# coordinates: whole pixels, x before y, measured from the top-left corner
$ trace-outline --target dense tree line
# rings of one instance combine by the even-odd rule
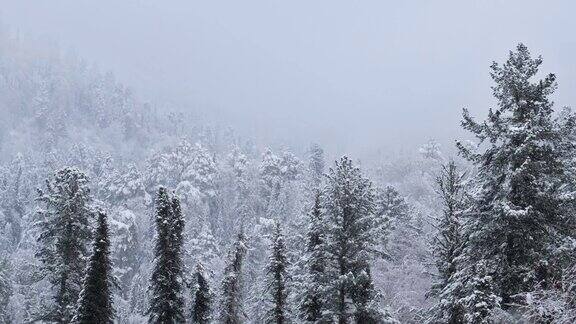
[[[316,143],[308,149],[265,149],[226,130],[205,127],[180,114],[159,114],[149,105],[138,101],[127,88],[82,62],[65,60],[61,55],[32,59],[19,41],[1,38],[9,51],[0,52],[0,103],[10,109],[0,123],[0,323],[39,321],[86,323],[180,323],[332,323],[513,323],[517,322],[572,323],[576,317],[574,235],[574,169],[575,118],[569,109],[556,112],[550,98],[557,86],[553,74],[537,79],[542,58],[533,58],[526,47],[520,44],[503,64],[492,64],[493,92],[498,104],[485,121],[477,122],[464,109],[462,126],[476,138],[476,143],[458,142],[460,158],[446,159],[435,141],[426,142],[417,155],[360,164],[344,156],[327,167],[324,150]]]

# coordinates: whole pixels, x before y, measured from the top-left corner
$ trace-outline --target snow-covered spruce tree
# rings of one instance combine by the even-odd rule
[[[113,323],[115,314],[112,291],[115,285],[114,279],[112,273],[112,266],[110,258],[110,239],[106,213],[103,211],[98,211],[97,227],[94,236],[92,254],[89,259],[87,268],[75,315],[72,320],[73,323],[85,324],[98,323]]]
[[[310,187],[313,189],[319,189],[323,179],[325,166],[324,153],[323,149],[317,144],[312,144],[310,147],[308,152],[309,156],[308,165],[308,169],[310,180]]]
[[[437,232],[432,243],[432,247],[438,272],[438,276],[429,294],[438,298],[437,304],[433,307],[431,316],[429,320],[432,323],[444,323],[455,324],[462,323],[463,310],[459,302],[460,294],[455,277],[458,267],[457,261],[464,242],[462,230],[462,218],[465,207],[464,178],[465,174],[459,171],[454,161],[450,162],[443,166],[439,175],[436,180],[437,184],[437,191],[443,208],[442,213],[436,224]]]
[[[204,268],[200,262],[196,267],[196,271],[194,275],[196,283],[193,299],[193,304],[191,312],[192,314],[192,323],[205,324],[210,323],[212,319],[212,312],[213,298]]]
[[[26,171],[28,168],[24,159],[19,153],[6,167],[4,170],[0,170],[0,216],[5,216],[0,218],[0,222],[5,228],[4,232],[5,238],[2,240],[9,244],[3,246],[6,252],[15,248],[20,242],[22,231],[22,224],[25,213],[25,204],[27,199],[25,190],[26,186],[26,175],[31,171]]]
[[[342,157],[329,172],[323,194],[325,201],[324,205],[326,214],[324,221],[326,228],[326,235],[323,249],[327,256],[326,287],[326,313],[334,320],[341,324],[354,322],[363,323],[378,323],[390,318],[379,311],[377,307],[376,292],[372,284],[370,272],[370,261],[372,257],[372,250],[375,244],[372,230],[375,223],[374,214],[374,192],[371,182],[362,176],[360,169],[354,166],[348,157]]]
[[[495,290],[502,300],[502,307],[508,309],[514,304],[522,304],[522,295],[533,290],[537,283],[546,278],[536,278],[534,267],[544,261],[551,267],[545,272],[551,275],[555,272],[552,251],[574,232],[574,218],[564,211],[566,201],[563,195],[564,184],[570,183],[563,160],[561,147],[566,147],[560,127],[553,119],[553,103],[548,99],[556,88],[555,76],[551,73],[541,80],[533,81],[542,62],[541,57],[533,59],[526,46],[520,44],[503,65],[493,63],[491,75],[495,83],[493,93],[498,102],[498,109],[490,110],[486,121],[478,123],[471,118],[468,111],[464,108],[462,126],[476,136],[480,142],[487,146],[484,151],[473,152],[463,144],[458,143],[461,154],[476,166],[478,187],[474,196],[467,229],[469,239],[464,250],[468,267],[485,260],[487,273],[493,277]]]
[[[182,259],[184,240],[184,234],[185,225],[184,216],[182,212],[180,200],[177,196],[173,196],[171,200],[172,210],[173,213],[172,218],[172,229],[170,237],[170,242],[172,246],[171,252],[172,252],[174,259],[174,269],[180,269],[180,273],[182,273],[184,268],[183,264]]]
[[[44,207],[38,211],[38,220],[36,224],[39,230],[37,258],[41,261],[45,272],[54,289],[54,304],[48,307],[49,314],[42,314],[41,319],[69,323],[74,313],[81,288],[89,253],[88,248],[92,233],[90,225],[90,218],[94,216],[90,206],[90,191],[88,187],[88,178],[84,173],[74,168],[65,168],[56,172],[53,179],[46,181],[46,191],[39,190],[39,196],[38,200]]]
[[[234,237],[234,233],[237,233],[242,224],[247,224],[253,222],[254,199],[250,181],[250,171],[251,167],[247,157],[238,147],[234,146],[225,160],[222,176],[218,178],[220,182],[219,184],[221,201],[220,206],[222,215],[218,229],[219,230],[213,234],[219,238],[225,238],[225,242]]]
[[[269,218],[261,217],[249,230],[250,247],[247,252],[244,264],[243,279],[243,284],[246,288],[244,298],[245,312],[248,319],[254,322],[264,322],[266,318],[266,313],[269,303],[267,291],[266,268],[269,258],[269,253],[268,249],[272,242],[272,238],[276,221]]]
[[[412,244],[411,238],[416,234],[416,229],[412,223],[411,211],[410,206],[402,195],[393,187],[389,185],[383,189],[377,188],[375,198],[375,213],[376,217],[375,222],[378,230],[377,237],[379,240],[378,244],[382,246],[381,250],[385,251],[388,257],[392,262],[401,263],[401,259],[406,255]]]
[[[324,308],[323,290],[324,290],[324,270],[326,260],[323,249],[324,237],[324,231],[322,222],[321,203],[321,196],[319,192],[315,192],[315,197],[314,204],[309,214],[309,222],[308,226],[306,252],[305,256],[306,274],[304,277],[304,292],[301,304],[299,305],[300,311],[300,318],[310,322],[318,322],[322,317],[322,312]]]
[[[302,162],[292,153],[288,151],[284,151],[280,160],[280,172],[281,176],[285,182],[289,182],[293,181],[298,180],[301,174],[302,170]]]
[[[268,148],[262,155],[262,160],[259,166],[260,180],[260,196],[262,200],[261,207],[265,211],[268,207],[269,203],[277,198],[280,192],[280,188],[282,184],[282,180],[281,159]]]
[[[464,316],[464,322],[470,324],[485,324],[494,323],[493,314],[494,310],[499,307],[500,299],[496,294],[494,289],[492,277],[487,274],[487,268],[484,261],[481,261],[473,266],[473,270],[474,274],[467,283],[465,288],[470,292],[467,296],[461,300],[466,310],[466,314]]]
[[[222,284],[220,318],[220,322],[226,324],[236,324],[243,323],[242,286],[242,265],[247,251],[246,244],[246,239],[242,230],[229,253],[224,273]]]
[[[208,205],[208,219],[210,223],[212,232],[215,232],[217,228],[218,206],[217,199],[218,193],[218,189],[216,186],[216,180],[218,176],[218,171],[215,156],[211,153],[199,143],[196,143],[194,147],[194,158],[192,166],[185,172],[185,177],[191,179],[194,186],[200,191],[202,200]]]
[[[289,307],[287,302],[288,294],[288,274],[287,270],[289,266],[286,254],[287,253],[283,234],[280,223],[276,222],[271,245],[271,254],[269,258],[269,262],[266,268],[267,278],[267,290],[269,294],[269,299],[271,306],[266,315],[266,323],[284,324],[288,322],[289,314]]]
[[[152,272],[151,283],[152,297],[148,311],[150,323],[181,323],[185,321],[184,314],[184,300],[182,295],[183,287],[183,272],[184,268],[182,260],[182,246],[183,240],[184,220],[181,213],[179,200],[175,197],[171,198],[165,187],[159,187],[158,194],[156,200],[156,227],[154,267]]]

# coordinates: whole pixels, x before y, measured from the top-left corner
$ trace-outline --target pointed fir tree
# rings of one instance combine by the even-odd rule
[[[224,275],[222,283],[222,291],[220,315],[220,322],[226,324],[238,324],[243,323],[242,286],[242,267],[247,250],[246,245],[246,239],[242,230],[229,253],[224,272]]]
[[[173,196],[171,200],[172,210],[172,230],[170,234],[171,251],[173,256],[173,262],[174,268],[181,277],[183,272],[184,268],[182,259],[184,242],[184,235],[185,225],[184,214],[183,216],[180,200],[177,196]]]
[[[300,317],[309,322],[318,322],[322,317],[322,312],[324,308],[324,302],[323,293],[324,287],[325,263],[326,259],[323,250],[324,236],[324,232],[322,224],[321,203],[321,197],[320,192],[316,192],[313,206],[309,214],[309,219],[305,260],[306,270],[307,272],[304,279],[304,293],[300,307]]]
[[[455,277],[458,270],[458,261],[464,242],[462,230],[462,217],[465,210],[464,173],[459,172],[454,161],[442,166],[440,174],[436,180],[438,194],[443,208],[442,214],[437,222],[437,233],[432,242],[433,252],[438,273],[437,281],[432,287],[430,295],[439,298],[432,310],[432,315],[429,320],[432,323],[444,323],[455,324],[462,323],[463,309],[459,302],[460,294]]]
[[[262,155],[262,160],[259,166],[260,179],[259,190],[260,188],[261,207],[263,210],[267,210],[270,203],[277,200],[282,184],[282,178],[281,159],[268,148]]]
[[[417,230],[412,223],[411,210],[410,206],[395,187],[388,185],[383,189],[377,188],[375,196],[375,225],[378,230],[377,235],[380,252],[383,252],[387,258],[396,263],[401,263],[402,260],[413,247],[413,240],[410,239],[417,234]]]
[[[269,301],[268,302],[266,271],[269,255],[268,249],[273,231],[274,227],[274,220],[267,218],[260,218],[256,224],[250,230],[250,246],[245,259],[243,277],[243,285],[248,288],[245,292],[243,303],[246,304],[245,311],[249,319],[256,322],[265,322],[266,318]]]
[[[460,152],[477,167],[478,189],[475,193],[467,227],[469,239],[464,251],[468,267],[481,262],[491,265],[495,289],[502,299],[502,307],[507,308],[523,303],[523,296],[534,289],[538,281],[534,275],[536,265],[545,262],[551,267],[545,272],[551,274],[555,273],[552,251],[574,233],[574,218],[564,210],[568,202],[564,193],[565,184],[573,183],[563,159],[562,148],[567,146],[565,137],[553,117],[553,103],[549,98],[556,88],[555,76],[551,73],[540,80],[533,80],[542,62],[542,58],[532,58],[526,46],[521,43],[502,66],[496,63],[491,66],[491,76],[494,81],[493,93],[498,102],[498,109],[489,111],[487,120],[481,123],[474,122],[465,108],[462,122],[463,128],[474,134],[487,148],[477,153],[459,143]]]
[[[271,304],[271,308],[267,311],[266,322],[268,323],[283,324],[288,322],[288,317],[289,313],[287,300],[288,296],[288,289],[287,285],[288,275],[287,270],[289,265],[287,259],[285,242],[280,223],[276,222],[271,245],[271,254],[269,258],[269,262],[266,268],[267,278],[267,289],[269,294],[269,300]]]
[[[202,324],[206,324],[211,322],[212,318],[212,308],[213,302],[212,293],[210,289],[208,281],[204,268],[200,262],[197,266],[196,271],[194,275],[195,277],[196,285],[193,298],[192,315],[192,323]]]
[[[465,208],[464,184],[463,181],[465,174],[458,171],[455,163],[452,161],[443,166],[440,174],[437,178],[437,191],[440,197],[443,208],[442,215],[439,220],[437,225],[438,233],[434,239],[434,251],[437,259],[436,263],[440,277],[441,282],[446,282],[456,271],[457,266],[456,261],[463,243],[462,222],[463,213]]]
[[[376,293],[372,284],[369,261],[372,257],[372,249],[375,244],[372,230],[375,223],[374,214],[374,192],[371,182],[362,176],[360,169],[354,166],[350,158],[344,157],[336,162],[335,167],[330,169],[323,195],[325,199],[325,208],[326,238],[323,248],[327,256],[327,263],[326,281],[328,285],[326,291],[327,304],[326,310],[340,324],[358,321],[365,323],[377,323],[388,316],[380,313],[377,309]]]
[[[308,169],[311,185],[310,183],[311,188],[318,190],[320,188],[324,174],[325,164],[324,156],[324,152],[320,145],[316,144],[312,144],[309,149],[308,155],[309,153]]]
[[[488,271],[487,267],[484,261],[481,261],[473,266],[474,275],[467,283],[466,288],[469,292],[466,297],[461,300],[466,310],[465,311],[464,319],[465,323],[474,324],[487,324],[494,323],[494,319],[492,317],[493,311],[499,307],[500,299],[495,292],[492,277],[487,273]]]
[[[156,225],[155,250],[154,267],[152,272],[151,283],[152,297],[148,311],[149,319],[149,323],[180,323],[185,321],[184,316],[184,300],[182,295],[183,285],[183,274],[182,249],[184,224],[179,201],[176,197],[170,198],[166,188],[160,186],[156,200],[156,216],[155,221]]]
[[[94,237],[92,254],[89,260],[85,278],[75,314],[71,323],[85,324],[98,323],[113,323],[115,315],[113,304],[112,290],[115,285],[115,282],[112,276],[112,266],[110,258],[110,239],[106,213],[102,211],[98,211],[97,227]]]
[[[91,200],[88,185],[88,179],[84,173],[74,168],[65,168],[56,172],[52,180],[46,182],[46,192],[39,190],[39,202],[45,205],[38,213],[39,218],[37,225],[40,231],[38,238],[39,248],[36,255],[40,260],[51,284],[54,288],[54,306],[49,308],[49,313],[42,316],[42,319],[65,323],[70,322],[74,313],[81,288],[88,257],[88,247],[91,237],[90,219],[93,215],[89,204]]]

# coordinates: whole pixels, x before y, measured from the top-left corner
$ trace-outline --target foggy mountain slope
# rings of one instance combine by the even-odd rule
[[[362,3],[322,0],[312,3],[302,0],[285,3],[262,0],[240,3],[225,0],[195,2],[175,0],[168,5],[158,0],[93,1],[58,0],[47,2],[31,0],[0,0],[3,21],[22,34],[55,40],[65,49],[73,49],[90,62],[98,62],[105,71],[111,69],[122,83],[133,86],[139,97],[155,103],[169,103],[184,111],[207,111],[208,122],[225,121],[246,137],[290,139],[294,146],[310,141],[325,143],[327,149],[339,153],[368,154],[377,149],[414,149],[430,138],[436,138],[445,148],[452,147],[453,138],[467,135],[459,128],[460,110],[465,105],[475,116],[486,116],[487,106],[493,106],[488,69],[491,61],[505,59],[508,49],[519,41],[546,57],[543,68],[557,73],[560,88],[554,99],[561,106],[574,103],[575,70],[571,62],[576,53],[575,42],[557,31],[574,30],[576,22],[570,17],[575,5],[566,1],[553,5],[538,1],[507,1],[491,0],[480,3],[451,0],[438,3],[366,1]]]
[[[40,246],[37,212],[42,204],[38,199],[37,189],[45,190],[45,179],[53,179],[55,172],[65,166],[86,174],[91,204],[105,209],[109,215],[113,272],[120,280],[121,289],[115,294],[114,302],[120,322],[140,322],[148,306],[148,279],[151,269],[153,234],[152,214],[157,187],[162,184],[175,191],[182,201],[182,209],[187,225],[184,264],[191,270],[199,260],[210,270],[209,282],[216,290],[225,266],[217,256],[225,251],[239,228],[244,227],[250,242],[247,258],[245,297],[249,314],[256,319],[265,317],[261,307],[269,302],[262,299],[264,274],[261,270],[266,262],[274,221],[283,221],[289,234],[287,242],[292,254],[293,270],[302,277],[305,265],[299,262],[312,188],[322,183],[327,161],[321,147],[299,147],[301,158],[289,151],[260,150],[250,142],[218,127],[204,127],[187,116],[155,110],[133,96],[127,87],[115,81],[111,73],[102,73],[79,59],[64,55],[56,48],[40,49],[10,34],[2,34],[0,98],[3,110],[1,150],[4,162],[0,172],[2,255],[11,261],[8,266],[19,274],[9,275],[11,290],[6,308],[16,322],[42,318],[45,307],[50,307],[49,279],[35,256]],[[423,274],[418,266],[403,271],[419,277]],[[393,304],[395,314],[405,304]],[[299,277],[293,289],[305,280]],[[429,282],[429,276],[425,275],[424,282]],[[26,301],[25,307],[17,306]]]
[[[0,289],[0,323],[325,323],[376,324],[425,323],[429,324],[572,323],[575,317],[576,243],[576,113],[554,104],[557,77],[545,70],[542,59],[520,43],[490,67],[494,107],[477,116],[467,109],[452,117],[461,121],[450,126],[445,119],[436,127],[460,127],[475,142],[456,139],[455,148],[430,140],[414,150],[407,139],[391,139],[404,148],[400,153],[378,150],[356,157],[338,137],[318,145],[303,132],[282,140],[284,134],[240,136],[222,120],[211,121],[203,114],[167,103],[147,104],[113,76],[54,46],[20,38],[16,33],[0,32]],[[356,128],[341,122],[337,130],[352,138]],[[323,106],[318,122],[335,111]]]
[[[2,130],[2,153],[13,154],[20,151],[43,153],[68,147],[72,144],[89,143],[95,147],[118,152],[140,143],[148,142],[151,134],[159,130],[157,118],[148,106],[136,100],[128,88],[116,82],[112,73],[103,73],[82,61],[64,55],[57,49],[50,48],[42,50],[35,49],[13,35],[2,33],[0,41],[2,48],[0,55],[0,90],[2,94],[0,98],[3,109]]]
[[[0,34],[0,94],[0,103],[3,115],[0,132],[0,151],[5,159],[18,152],[44,159],[49,152],[62,154],[73,146],[84,144],[110,155],[117,159],[141,163],[154,152],[162,150],[166,145],[173,145],[183,138],[193,141],[201,141],[217,154],[233,145],[243,146],[253,154],[256,146],[251,138],[242,139],[227,124],[207,123],[204,115],[194,112],[186,112],[168,103],[151,104],[138,98],[128,86],[115,80],[114,74],[65,51],[52,43],[46,43],[30,38],[21,37],[5,28]]]

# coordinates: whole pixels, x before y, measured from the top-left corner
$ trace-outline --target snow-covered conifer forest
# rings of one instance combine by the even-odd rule
[[[554,102],[557,91],[573,92],[558,81],[574,85],[575,80],[557,79],[538,52],[521,43],[512,43],[490,62],[486,60],[484,72],[491,78],[485,106],[473,110],[451,107],[460,121],[444,126],[459,131],[446,144],[423,136],[420,146],[362,154],[349,147],[318,140],[280,142],[235,131],[233,126],[204,119],[170,103],[150,100],[108,71],[57,46],[46,46],[3,25],[0,31],[0,323],[281,323],[430,323],[544,323],[567,324],[576,322],[576,113]]]

